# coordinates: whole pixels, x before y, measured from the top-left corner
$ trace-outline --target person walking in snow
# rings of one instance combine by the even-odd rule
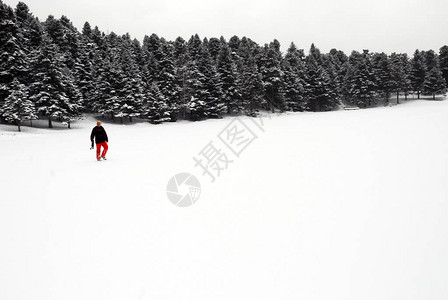
[[[91,149],[93,149],[94,145],[94,140],[95,138],[96,148],[96,153],[97,161],[100,161],[102,157],[102,159],[106,160],[106,154],[108,150],[108,138],[107,134],[105,130],[101,125],[101,121],[97,121],[97,126],[92,129],[91,136],[90,135],[91,143]],[[101,155],[100,156],[101,151],[101,147],[103,147],[103,151]]]

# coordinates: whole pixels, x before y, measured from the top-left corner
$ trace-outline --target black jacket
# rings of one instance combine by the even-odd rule
[[[97,126],[93,128],[92,131],[92,132],[90,137],[92,144],[95,137],[95,143],[98,144],[105,142],[105,141],[108,142],[108,138],[106,132],[102,126]]]

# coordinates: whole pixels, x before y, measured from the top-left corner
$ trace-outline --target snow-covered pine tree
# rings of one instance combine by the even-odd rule
[[[143,40],[143,50],[149,52],[149,53],[158,54],[158,52],[160,48],[160,39],[158,35],[154,33],[149,36],[146,35]],[[155,58],[158,59],[159,59],[159,57]]]
[[[320,49],[316,47],[314,43],[312,43],[310,48],[308,56],[312,56],[314,60],[318,65],[322,66],[323,64],[323,56],[320,51]]]
[[[125,82],[122,66],[120,62],[122,49],[122,39],[113,32],[112,32],[104,38],[104,49],[99,49],[95,56],[95,66],[96,68],[94,72],[95,83],[94,104],[94,111],[103,115],[110,115],[113,120],[117,117],[122,121],[124,117],[127,117],[126,113],[122,110],[126,97],[123,93]]]
[[[198,34],[195,34],[194,36],[193,34],[187,43],[187,48],[189,55],[190,58],[197,61],[200,50],[200,49],[202,42]]]
[[[391,67],[388,55],[384,53],[374,53],[372,56],[372,68],[374,76],[375,83],[377,87],[377,91],[380,97],[384,98],[385,103],[389,103],[390,98],[393,86],[392,85],[391,71]]]
[[[81,32],[84,37],[88,39],[86,40],[91,40],[92,38],[92,30],[91,26],[89,22],[85,22],[83,26],[82,32]]]
[[[362,54],[356,51],[353,51],[349,58],[349,65],[348,67],[344,85],[345,85],[346,99],[351,103],[361,107],[368,107],[376,103],[377,91],[374,75],[370,61],[370,55],[367,49]]]
[[[91,33],[91,40],[97,45],[98,49],[105,51],[106,49],[106,47],[105,34],[99,30],[97,26],[95,26]]]
[[[25,47],[25,42],[19,30],[13,10],[8,6],[0,2],[0,106],[13,90],[12,83],[14,79],[18,79],[24,83],[27,76],[28,66],[28,62],[26,58]]]
[[[423,86],[422,94],[425,95],[432,95],[434,100],[435,100],[435,96],[438,94],[445,94],[446,92],[446,86],[444,78],[443,80],[443,75],[439,68],[435,67],[433,68],[427,72]]]
[[[66,48],[66,59],[65,64],[69,67],[72,72],[75,64],[80,54],[79,52],[81,35],[71,22],[66,16],[62,16],[60,20],[64,33],[64,42],[65,44],[63,48]]]
[[[442,72],[440,68],[438,57],[433,50],[425,52],[426,67],[426,71],[425,78],[422,89],[422,95],[432,95],[434,100],[437,94],[442,94],[446,93],[446,84]]]
[[[238,53],[241,42],[240,38],[238,36],[234,35],[229,40],[228,44],[231,51],[232,52]]]
[[[66,65],[64,64],[64,60],[57,46],[53,44],[49,36],[44,33],[42,41],[42,48],[33,52],[32,67],[32,82],[29,93],[31,99],[35,104],[38,114],[48,118],[49,124],[49,128],[52,128],[52,119],[56,119],[64,121],[69,121],[79,117],[81,108],[80,104],[82,100],[80,92],[74,84],[74,79]]]
[[[186,42],[182,37],[178,37],[173,43],[173,56],[175,60],[175,62],[176,68],[180,68],[184,66],[186,64],[187,56],[187,47]]]
[[[220,51],[218,58],[217,65],[217,71],[222,82],[223,100],[228,114],[237,113],[241,111],[240,103],[241,97],[241,92],[238,88],[238,82],[236,66],[232,60],[229,46],[227,44],[223,44]]]
[[[346,66],[348,59],[347,55],[341,50],[339,50],[332,48],[334,49],[331,49],[328,55],[329,59],[331,62],[334,69],[335,73],[334,81],[338,91],[339,97],[340,99],[342,96],[342,87],[346,71]]]
[[[29,10],[28,6],[24,2],[19,2],[16,7],[15,12],[18,26],[23,37],[25,41],[25,52],[28,54],[34,49],[40,46],[42,39],[43,29],[42,25],[37,18],[33,16]]]
[[[190,59],[188,55],[188,51],[186,42],[183,38],[179,37],[172,43],[172,56],[174,63],[175,75],[176,73],[175,81],[178,88],[178,94],[177,103],[179,112],[178,114],[180,118],[187,119],[187,110],[186,105],[189,99],[185,93],[186,85],[185,87],[186,77],[187,65]]]
[[[319,63],[315,51],[310,51],[310,54],[306,57],[305,78],[305,87],[304,85],[306,104],[306,109],[313,112],[333,110],[337,104],[337,95],[334,88],[331,84],[331,79],[326,71]],[[317,48],[310,47],[312,50]]]
[[[213,61],[217,64],[218,57],[221,51],[221,41],[217,38],[210,38],[208,42],[208,47],[210,55]]]
[[[195,60],[190,60],[187,66],[185,77],[186,78],[185,87],[185,96],[189,98],[187,102],[186,107],[188,114],[189,120],[196,121],[204,119],[207,117],[207,101],[210,95],[208,91],[205,86],[205,78],[204,74],[199,71],[197,64]]]
[[[49,15],[44,23],[44,27],[46,32],[52,40],[58,46],[61,51],[65,51],[68,50],[68,47],[64,47],[67,45],[66,44],[64,37],[64,29],[60,20],[56,19],[53,15]]]
[[[134,38],[132,42],[131,48],[132,56],[139,70],[139,76],[143,78],[144,72],[146,71],[145,66],[145,60],[143,50],[139,40]]]
[[[448,46],[446,45],[442,47],[441,47],[439,51],[439,61],[440,69],[445,80],[445,83],[448,87]]]
[[[266,108],[274,112],[276,108],[282,112],[286,110],[286,105],[284,95],[284,74],[281,68],[281,64],[282,58],[280,50],[280,46],[279,41],[275,40],[268,45],[265,45],[264,50],[260,57],[260,71],[265,89],[265,96],[268,107]]]
[[[164,96],[167,101],[167,105],[170,109],[170,113],[171,121],[176,121],[180,110],[181,98],[181,88],[179,85],[176,68],[175,61],[173,54],[173,46],[167,42],[163,42],[160,46],[160,51],[162,54],[158,64],[158,68],[155,80],[157,81],[161,92]]]
[[[264,96],[265,92],[262,77],[259,71],[255,61],[254,57],[250,58],[246,67],[243,76],[243,85],[242,97],[244,100],[245,105],[244,110],[246,114],[253,117],[257,116],[258,112],[261,108],[266,108],[267,104]]]
[[[419,51],[420,50],[416,50],[410,62],[410,75],[411,87],[413,91],[413,92],[417,93],[418,99],[420,99],[420,95],[423,89],[423,85],[425,80],[426,74],[426,68],[425,64],[424,53]]]
[[[167,105],[167,102],[160,90],[156,82],[153,82],[147,91],[147,95],[144,99],[142,110],[142,115],[146,117],[151,123],[155,124],[159,124],[165,122],[171,121],[170,113],[170,109]]]
[[[305,104],[303,96],[304,94],[304,64],[303,62],[304,58],[302,50],[298,50],[294,43],[292,43],[288,49],[284,59],[282,63],[282,68],[284,75],[285,88],[284,86],[286,106],[289,110],[296,111],[303,111],[305,108]]]
[[[209,49],[208,44],[203,42],[199,52],[197,64],[198,70],[203,75],[202,84],[203,89],[205,89],[204,96],[204,100],[206,104],[205,110],[205,114],[207,118],[221,118],[226,109],[223,100],[222,83],[218,74],[213,60],[209,53]]]
[[[121,122],[123,122],[123,118],[128,118],[132,122],[133,117],[139,117],[144,96],[143,91],[143,82],[140,76],[140,70],[133,55],[132,48],[132,40],[128,34],[120,37],[118,47],[119,51],[116,63],[118,65],[116,77],[118,80],[116,83],[116,89],[119,102],[116,104],[115,115],[116,117],[120,117]]]
[[[78,57],[75,62],[74,67],[73,74],[75,78],[75,82],[81,93],[84,100],[83,107],[88,111],[93,111],[93,106],[95,87],[94,83],[95,81],[93,76],[94,69],[94,65],[95,45],[93,41],[91,41],[87,35],[82,35],[79,44]]]
[[[11,86],[11,90],[9,96],[5,100],[3,104],[0,108],[0,113],[5,120],[14,124],[18,125],[18,131],[21,132],[21,122],[26,120],[30,120],[37,119],[36,109],[35,111],[34,103],[28,99],[27,91],[27,87],[23,84],[19,83],[18,79],[14,79]]]
[[[400,54],[392,53],[390,57],[391,83],[391,87],[392,91],[395,91],[396,95],[397,104],[399,104],[399,97],[400,93],[404,93],[405,97],[407,98],[408,93],[411,89],[411,82],[409,74],[410,74],[409,67],[409,62],[408,58],[406,54]]]
[[[98,51],[94,53],[93,62],[93,68],[92,72],[93,78],[93,83],[94,89],[91,94],[92,100],[87,102],[88,104],[88,108],[91,112],[98,113],[102,115],[109,115],[113,118],[112,110],[107,104],[107,100],[114,95],[111,94],[116,94],[116,90],[113,90],[110,81],[112,80],[111,67],[111,63],[107,58],[103,58],[101,53],[102,52]]]
[[[70,130],[71,126],[71,122],[83,118],[82,113],[84,109],[84,101],[83,96],[76,84],[76,80],[68,68],[67,66],[66,68],[62,70],[63,74],[61,78],[60,86],[61,90],[65,94],[67,98],[63,101],[60,102],[62,107],[66,113],[65,115],[61,115],[60,120],[66,122]]]
[[[338,81],[339,77],[338,76],[338,68],[337,63],[334,59],[334,57],[328,54],[324,54],[323,56],[322,54],[322,63],[321,67],[323,68],[327,75],[329,80],[327,84],[328,86],[328,90],[329,94],[333,97],[332,101],[334,105],[331,109],[335,107],[340,104],[340,100],[341,96],[340,97],[339,91],[341,90],[340,85]]]
[[[258,46],[250,39],[246,37],[242,37],[240,42],[239,44],[237,53],[240,58],[245,66],[248,66],[254,58],[254,51]]]

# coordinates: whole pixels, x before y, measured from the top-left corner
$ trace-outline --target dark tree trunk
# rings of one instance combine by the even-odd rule
[[[418,98],[419,100],[420,98],[420,91],[417,92]]]
[[[120,120],[121,124],[123,124],[123,117],[121,117]]]
[[[18,132],[21,132],[21,124],[19,120],[17,123],[18,128]]]
[[[397,90],[397,104],[400,104],[399,99],[399,93]]]
[[[68,121],[68,129],[71,129],[71,123],[72,122]]]
[[[49,117],[48,120],[48,124],[49,128],[53,128],[51,117]]]
[[[435,95],[437,94],[433,93],[433,100],[435,100]]]
[[[129,117],[130,122],[132,123],[132,117]]]

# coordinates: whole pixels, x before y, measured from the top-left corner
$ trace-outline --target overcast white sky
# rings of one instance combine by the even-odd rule
[[[367,49],[380,52],[406,52],[412,54],[416,48],[421,50],[430,49],[438,50],[441,46],[448,44],[448,0],[375,0],[369,1],[357,0],[308,0],[228,0],[222,1],[208,0],[53,0],[23,0],[29,7],[32,13],[44,21],[49,14],[59,17],[65,14],[80,31],[85,21],[105,32],[113,31],[119,35],[127,33],[141,41],[145,35],[155,33],[169,40],[173,40],[180,35],[186,40],[193,34],[197,33],[202,37],[218,37],[222,35],[228,39],[234,35],[249,37],[261,45],[276,38],[281,42],[283,52],[293,40],[299,48],[308,49],[313,41],[324,53],[333,48],[341,49],[348,54],[353,50]],[[7,4],[15,7],[18,0],[2,0]]]

